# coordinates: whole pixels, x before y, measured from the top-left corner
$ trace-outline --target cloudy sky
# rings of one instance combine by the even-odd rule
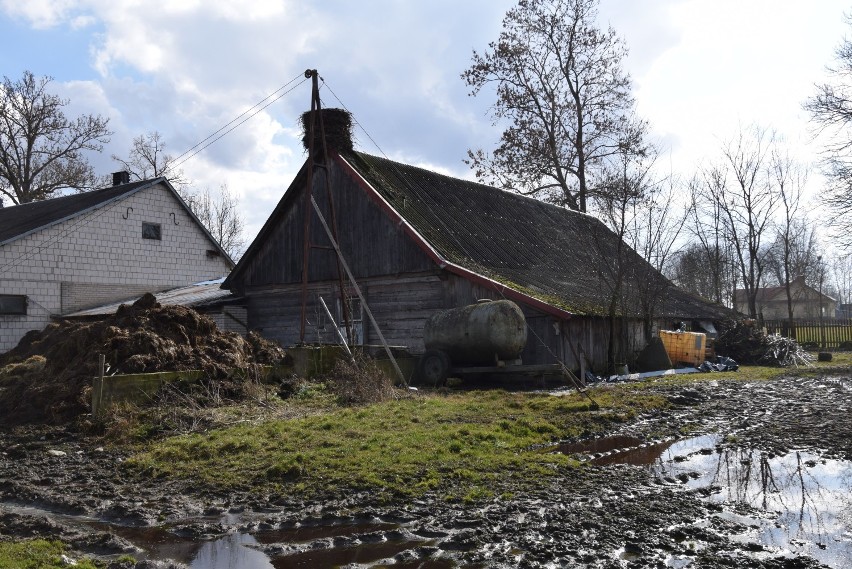
[[[17,80],[24,70],[54,77],[53,90],[72,101],[68,113],[94,112],[109,117],[114,136],[105,152],[90,159],[104,175],[118,168],[109,155],[125,155],[134,136],[157,130],[163,135],[169,153],[178,156],[269,94],[296,78],[293,90],[181,167],[198,186],[216,188],[225,182],[240,197],[250,239],[256,233],[304,160],[297,119],[310,105],[310,83],[299,84],[306,68],[317,68],[326,84],[321,93],[324,105],[349,107],[364,130],[355,132],[360,149],[461,176],[471,176],[462,161],[468,148],[492,148],[499,135],[488,119],[488,96],[471,97],[459,75],[469,64],[473,49],[482,50],[499,34],[503,13],[515,3],[508,0],[363,0],[359,2],[340,0],[173,0],[160,2],[131,0],[0,0],[0,73]],[[666,158],[674,171],[689,174],[742,126],[755,123],[778,130],[806,162],[818,152],[801,105],[823,78],[837,45],[850,30],[843,14],[852,11],[849,0],[601,0],[600,20],[620,33],[631,51],[626,65],[633,78],[639,113],[650,122],[654,138],[668,151]]]

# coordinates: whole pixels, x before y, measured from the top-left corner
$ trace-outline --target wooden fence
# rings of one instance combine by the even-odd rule
[[[801,344],[807,348],[836,349],[852,349],[852,319],[824,319],[823,321],[811,319],[807,320],[801,319],[796,319],[791,330],[788,320],[767,320],[763,323],[769,333],[776,333],[789,337],[794,338]]]

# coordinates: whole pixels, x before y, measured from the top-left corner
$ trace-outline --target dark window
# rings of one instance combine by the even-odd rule
[[[0,295],[0,315],[27,315],[27,297],[24,295]]]
[[[142,227],[142,235],[143,239],[148,239],[161,240],[161,225],[159,224],[143,222]]]

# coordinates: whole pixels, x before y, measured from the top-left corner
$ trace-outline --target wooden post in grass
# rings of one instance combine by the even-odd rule
[[[98,354],[99,360],[98,366],[99,374],[99,389],[98,398],[99,406],[98,413],[103,407],[103,387],[105,371],[105,354]]]

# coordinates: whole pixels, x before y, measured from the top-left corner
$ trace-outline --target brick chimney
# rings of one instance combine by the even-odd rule
[[[112,185],[116,186],[124,184],[129,183],[130,179],[129,172],[125,171],[121,171],[112,173]]]

